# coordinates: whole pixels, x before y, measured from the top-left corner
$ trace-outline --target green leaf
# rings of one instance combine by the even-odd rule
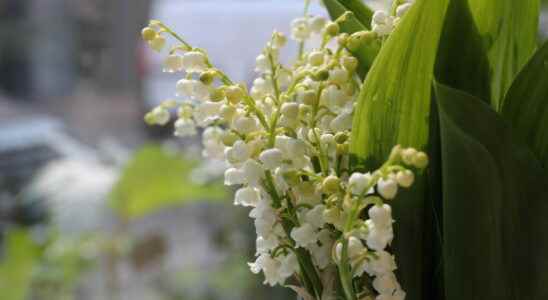
[[[0,291],[2,299],[17,300],[25,300],[28,293],[31,281],[34,264],[39,254],[39,250],[32,240],[28,231],[24,230],[11,230],[6,234],[5,245],[5,254],[0,263]]]
[[[451,0],[448,7],[443,31],[440,42],[440,46],[436,63],[436,81],[467,92],[480,98],[489,101],[491,98],[490,92],[489,63],[486,49],[482,43],[482,39],[475,24],[468,4],[468,0]]]
[[[359,0],[323,0],[329,14],[332,20],[335,20],[347,11],[352,11],[354,15],[347,18],[348,19],[340,24],[341,31],[350,34],[360,31],[364,31],[370,29],[372,11]],[[363,44],[356,50],[350,52],[359,60],[358,72],[359,76],[363,79],[371,67],[375,58],[380,50],[380,43],[376,42],[369,44]]]
[[[491,104],[496,110],[500,110],[501,101],[516,75],[534,52],[537,46],[537,38],[540,4],[539,0],[469,0],[471,11],[478,29],[488,53],[491,71]]]
[[[536,53],[518,75],[508,92],[502,107],[502,115],[513,127],[519,137],[522,137],[531,148],[546,169],[548,166],[548,41]]]
[[[198,166],[198,161],[187,160],[179,155],[167,153],[158,146],[146,146],[139,151],[135,155],[125,168],[121,177],[111,193],[111,203],[116,211],[125,217],[136,218],[170,206],[192,201],[207,200],[221,200],[226,199],[226,189],[218,182],[203,185],[194,183],[191,178],[191,170]]]
[[[511,129],[489,105],[470,95],[440,84],[435,86],[436,95],[439,111],[441,138],[443,197],[443,208],[445,295],[448,300],[477,299],[517,300],[548,299],[548,236],[545,231],[548,226],[548,195],[545,190],[548,183],[548,178],[531,151],[514,137]]]
[[[427,146],[429,137],[431,94],[431,87],[436,56],[448,0],[423,0],[416,2],[384,44],[365,80],[355,114],[352,133],[351,153],[359,159],[358,166],[370,170],[379,166],[388,156],[393,146],[397,144],[423,149]],[[394,213],[399,218],[395,224],[395,239],[393,245],[399,267],[398,276],[410,299],[424,299],[431,293],[423,288],[429,288],[432,277],[433,252],[431,243],[433,227],[430,203],[425,199],[426,191],[425,179],[422,175],[411,190],[402,191],[397,201],[392,204]]]

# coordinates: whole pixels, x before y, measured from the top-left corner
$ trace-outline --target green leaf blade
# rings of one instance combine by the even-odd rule
[[[540,0],[468,0],[477,27],[488,53],[491,71],[491,104],[498,111],[504,96],[518,72],[528,60],[537,47],[537,37],[540,8]]]
[[[523,138],[533,151],[541,162],[546,170],[548,167],[548,41],[540,48],[518,75],[508,92],[502,106],[502,115],[513,127],[517,135]]]
[[[441,39],[436,64],[436,81],[457,89],[465,91],[480,98],[488,101],[491,99],[490,88],[490,67],[486,49],[482,43],[482,39],[475,24],[469,7],[468,0],[452,0],[449,4]]]
[[[511,129],[494,110],[480,100],[466,93],[441,85],[436,85],[435,89],[440,118],[443,182],[445,294],[448,300],[473,299],[499,299],[504,300],[547,299],[548,288],[545,284],[548,279],[548,236],[543,232],[548,225],[548,195],[543,191],[548,182],[548,178],[529,149],[515,138]]]

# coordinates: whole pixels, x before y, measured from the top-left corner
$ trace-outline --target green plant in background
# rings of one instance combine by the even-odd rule
[[[13,228],[8,230],[4,241],[3,256],[0,265],[0,287],[2,291],[2,299],[17,300],[29,299],[30,297],[42,300],[66,300],[75,299],[74,290],[82,276],[95,262],[99,243],[94,237],[76,237],[62,236],[51,230],[46,231],[46,240],[38,242],[31,229]]]
[[[138,218],[170,206],[201,200],[212,201],[219,201],[227,198],[226,190],[219,181],[205,184],[196,183],[191,176],[191,172],[199,165],[199,160],[188,159],[180,154],[168,152],[158,145],[148,145],[139,150],[127,164],[118,182],[112,191],[110,201],[114,210],[123,218]]]
[[[424,185],[408,193],[407,198],[394,204],[395,213],[399,218],[394,246],[400,261],[400,273],[410,299],[548,299],[548,263],[548,196],[544,190],[548,180],[546,165],[548,133],[548,43],[537,48],[539,1],[459,0],[419,0],[392,35],[386,40],[366,77],[354,123],[352,151],[365,166],[378,165],[395,142],[424,149],[428,147],[433,162],[426,178],[422,178]],[[361,14],[349,6],[350,0],[324,0],[333,18],[337,18],[345,9],[353,11],[357,19]]]

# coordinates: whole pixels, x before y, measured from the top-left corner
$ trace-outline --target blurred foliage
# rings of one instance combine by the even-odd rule
[[[92,267],[98,256],[99,245],[101,244],[97,237],[92,235],[86,235],[77,237],[63,236],[54,231],[44,246],[45,247],[38,263],[33,272],[32,285],[32,291],[33,299],[48,300],[65,300],[74,299],[74,290],[85,271]]]
[[[3,246],[3,255],[0,261],[0,283],[1,299],[12,300],[23,300],[32,295],[32,299],[49,300],[65,300],[74,299],[74,288],[86,269],[92,266],[97,256],[97,240],[91,236],[80,237],[62,236],[54,231],[41,231],[35,233],[45,236],[46,240],[38,243],[33,237],[31,229],[18,229],[7,230]]]
[[[198,165],[200,161],[186,159],[178,154],[169,153],[157,145],[147,145],[137,152],[127,165],[111,194],[110,202],[114,210],[124,218],[137,218],[157,211],[168,206],[200,200],[215,201],[226,199],[226,190],[220,181],[203,185],[192,182],[191,171]]]
[[[33,269],[35,263],[38,258],[40,252],[38,248],[31,238],[29,231],[21,229],[15,229],[7,232],[5,236],[3,257],[0,263],[0,288],[2,299],[17,300],[21,300],[25,299],[29,289],[32,277]]]

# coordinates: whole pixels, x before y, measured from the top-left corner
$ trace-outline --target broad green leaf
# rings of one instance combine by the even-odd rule
[[[548,299],[548,236],[545,231],[548,226],[548,195],[545,190],[548,183],[548,177],[528,147],[513,136],[514,132],[489,105],[470,95],[443,85],[436,85],[435,89],[439,112],[441,133],[443,200],[445,295],[447,300],[482,300],[486,299],[513,300]]]
[[[469,0],[471,11],[478,29],[488,53],[491,71],[491,103],[496,110],[500,110],[501,101],[518,72],[528,60],[535,50],[537,45],[538,22],[540,6],[540,0]]]
[[[166,153],[158,146],[146,146],[137,152],[125,168],[121,177],[111,193],[111,202],[115,209],[124,217],[135,218],[152,213],[163,208],[192,201],[209,200],[221,200],[226,199],[226,189],[218,182],[204,185],[193,183],[190,172],[198,165],[198,161],[193,161],[186,159],[179,155]]]
[[[428,145],[431,96],[431,87],[436,56],[448,0],[423,0],[416,2],[384,44],[365,80],[355,114],[352,133],[351,151],[360,161],[358,166],[364,165],[365,169],[373,169],[379,166],[395,144],[423,149]],[[425,290],[432,280],[432,264],[435,259],[432,255],[432,225],[431,206],[426,200],[426,183],[422,175],[413,188],[402,192],[397,200],[392,203],[396,217],[394,248],[399,267],[398,276],[410,299],[423,299],[431,293]]]
[[[486,51],[470,11],[468,0],[451,0],[448,7],[444,27],[440,41],[440,45],[436,65],[436,80],[451,87],[465,91],[487,101],[491,98],[490,94],[489,63]]]
[[[371,10],[358,0],[323,0],[329,14],[332,20],[335,20],[347,11],[351,11],[354,15],[347,18],[347,20],[341,23],[341,31],[349,34],[370,29],[371,18],[372,14]],[[371,67],[376,56],[380,49],[380,43],[376,42],[369,44],[363,44],[356,51],[352,51],[352,54],[359,60],[358,73],[362,79],[364,78]]]
[[[382,160],[386,158],[394,145],[412,146],[423,149],[428,141],[428,134],[431,88],[434,64],[448,0],[425,0],[417,1],[385,43],[382,48],[364,83],[360,96],[353,124],[351,152],[370,161],[374,167],[379,166]]]
[[[4,249],[2,260],[0,262],[0,299],[21,300],[26,299],[29,289],[32,277],[33,268],[39,253],[39,250],[32,240],[28,231],[22,230],[10,230],[7,234],[3,245]]]
[[[508,92],[502,107],[502,115],[513,127],[519,137],[523,138],[543,164],[544,168],[548,168],[548,41],[536,53],[518,75]]]

